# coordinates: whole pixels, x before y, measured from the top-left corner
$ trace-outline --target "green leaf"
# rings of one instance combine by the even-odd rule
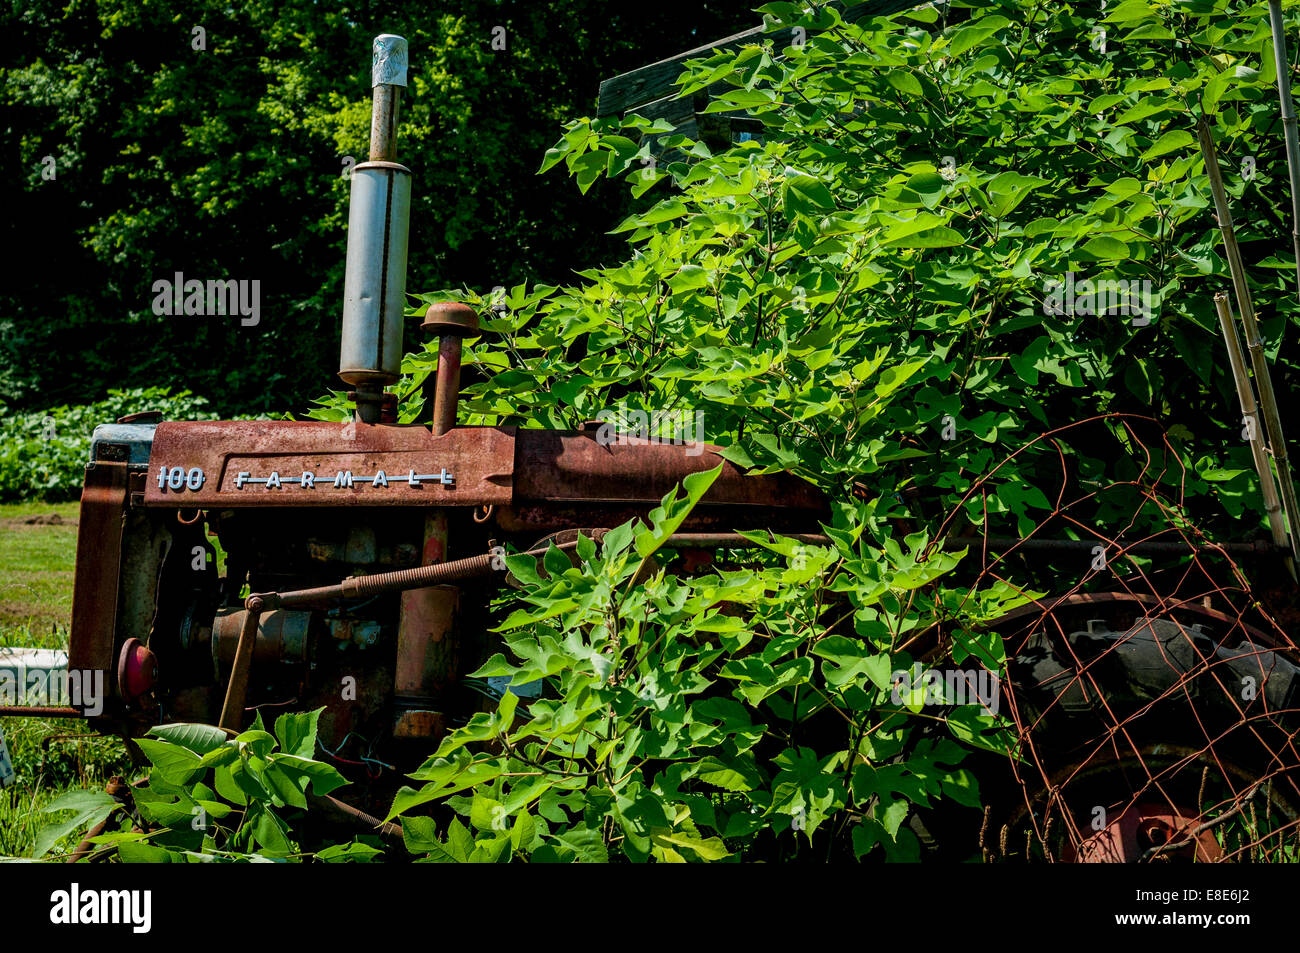
[[[1001,16],[983,16],[955,31],[949,39],[949,47],[954,56],[958,56],[978,46],[983,45],[999,31],[1011,25],[1011,20]]]
[[[432,818],[417,816],[403,818],[402,824],[403,838],[409,852],[416,855],[427,854],[433,860],[440,862],[457,862],[457,859],[438,836],[435,823]]]
[[[312,758],[315,754],[318,722],[321,714],[325,709],[323,707],[312,712],[296,713],[287,713],[278,717],[275,724],[275,734],[281,749],[284,753],[302,758]]]
[[[897,248],[938,248],[958,246],[962,245],[966,239],[956,230],[946,227],[938,227],[911,233],[901,237],[882,242],[882,247]]]
[[[119,844],[117,848],[117,855],[123,863],[135,864],[142,863],[152,864],[165,863],[186,863],[185,854],[142,842],[131,842],[127,841]]]
[[[235,737],[234,741],[241,745],[241,752],[246,748],[258,757],[264,758],[276,748],[277,742],[274,736],[261,728],[251,728]],[[260,711],[258,715],[260,722]]]
[[[685,498],[678,498],[675,490],[664,497],[661,506],[650,512],[651,527],[635,534],[635,550],[643,561],[653,555],[668,537],[674,534],[721,473],[723,465],[719,465],[709,470],[691,473],[683,479],[682,486],[685,491]]]
[[[657,845],[689,850],[699,859],[705,861],[714,861],[723,859],[731,855],[720,838],[716,837],[706,839],[684,833],[666,832],[652,832],[651,839]]]
[[[785,185],[784,204],[787,211],[806,216],[815,217],[835,209],[834,198],[824,182],[810,176],[793,176],[786,179]]]
[[[347,779],[332,765],[292,755],[277,753],[269,756],[268,763],[292,776],[296,776],[307,779],[310,783],[311,792],[322,797],[347,784]]]
[[[41,857],[48,853],[59,840],[84,826],[94,826],[120,806],[118,801],[105,792],[81,791],[71,791],[57,798],[41,809],[43,813],[53,813],[68,810],[75,812],[71,818],[45,826],[38,832],[33,849],[34,856]]]
[[[314,859],[321,862],[330,863],[348,863],[352,862],[367,863],[381,859],[385,855],[381,849],[355,841],[345,845],[333,845],[315,853]]]
[[[289,854],[295,849],[288,836],[287,826],[268,808],[261,808],[255,812],[255,818],[252,823],[252,833],[257,844],[272,854]]]
[[[551,839],[574,854],[578,862],[593,863],[608,863],[608,853],[599,831],[581,827],[576,827],[567,831],[552,835]]]
[[[1099,260],[1113,261],[1126,260],[1130,257],[1130,248],[1126,243],[1107,235],[1099,235],[1089,240],[1081,249],[1084,253],[1094,259]]]
[[[841,689],[848,685],[861,685],[864,679],[881,691],[890,688],[891,663],[887,653],[881,653],[860,641],[833,634],[820,640],[813,647],[813,653],[827,662],[823,667],[827,682],[832,688]]]
[[[304,792],[294,777],[284,769],[274,764],[270,764],[262,775],[262,779],[268,789],[281,804],[299,808],[305,810],[308,806]]]
[[[607,170],[607,158],[605,153],[600,151],[592,151],[573,159],[569,160],[569,166],[576,178],[580,191],[585,194],[597,178]]]
[[[1028,176],[1009,171],[998,174],[988,183],[986,189],[991,203],[990,212],[997,218],[1004,218],[1020,205],[1031,192],[1050,184],[1051,180],[1035,176]]]
[[[762,777],[752,759],[738,759],[730,764],[713,757],[706,757],[700,761],[695,776],[701,781],[724,790],[735,792],[751,791],[762,784]]]
[[[171,724],[152,727],[149,731],[149,735],[182,747],[200,756],[224,745],[228,737],[224,730],[215,726],[202,724]]]
[[[1157,157],[1176,151],[1185,149],[1197,140],[1189,133],[1182,130],[1174,130],[1165,133],[1158,139],[1142,154],[1141,159],[1145,162]]]
[[[894,88],[910,97],[922,97],[923,89],[917,77],[909,71],[899,70],[892,70],[886,73],[887,82]]]
[[[644,226],[660,224],[688,214],[684,203],[678,199],[671,199],[660,203],[640,216],[630,216],[610,233],[614,234]]]
[[[155,772],[165,780],[175,784],[185,784],[204,771],[200,756],[188,748],[165,741],[157,741],[143,738],[137,740],[137,744],[153,766]]]
[[[216,768],[214,772],[214,783],[217,791],[223,799],[241,806],[248,804],[248,796],[239,785],[235,782],[232,771],[233,765],[223,765]]]

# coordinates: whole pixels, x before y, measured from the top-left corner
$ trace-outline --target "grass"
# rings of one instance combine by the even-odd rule
[[[76,545],[78,503],[48,504],[22,503],[0,506],[0,632],[20,631],[26,643],[61,647],[66,645],[67,626],[70,620]]]
[[[0,645],[66,648],[70,623],[77,528],[77,503],[0,505]],[[0,856],[31,857],[40,830],[65,814],[46,814],[42,809],[70,790],[101,789],[112,775],[129,776],[134,772],[120,739],[95,735],[83,738],[84,726],[75,720],[3,719],[0,723],[18,777],[13,785],[0,791]],[[74,832],[54,847],[53,854],[73,849],[81,835]]]
[[[44,809],[57,798],[71,790],[102,790],[108,779],[115,775],[131,777],[133,773],[129,757],[119,739],[100,735],[83,736],[85,728],[76,720],[4,719],[3,728],[7,745],[18,777],[15,783],[0,793],[0,856],[32,857],[38,832],[53,821],[69,815],[44,813]],[[72,850],[82,835],[78,832],[66,837],[53,848],[52,855]]]

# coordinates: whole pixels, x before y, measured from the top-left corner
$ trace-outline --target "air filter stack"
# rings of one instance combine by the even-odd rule
[[[403,352],[403,322],[411,185],[411,171],[396,161],[396,131],[402,88],[407,85],[408,48],[405,38],[386,34],[374,39],[372,71],[373,101],[369,159],[352,169],[339,377],[354,387],[358,419],[370,423],[379,421],[385,386],[398,380]]]

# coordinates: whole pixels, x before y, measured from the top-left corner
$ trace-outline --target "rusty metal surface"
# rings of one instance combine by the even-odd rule
[[[459,589],[450,585],[407,590],[402,593],[394,687],[398,697],[430,697],[439,694],[455,676],[459,668],[459,656],[455,622],[459,601]],[[436,512],[426,516],[423,541],[422,565],[435,565],[445,563],[448,540],[447,520],[444,512]]]
[[[118,599],[123,529],[128,491],[128,465],[124,462],[99,462],[87,468],[80,506],[69,656],[70,669],[95,669],[104,671],[108,678],[114,667],[114,641]]]
[[[614,526],[645,513],[689,474],[723,466],[722,472],[682,527],[687,530],[768,528],[779,531],[809,531],[831,516],[825,497],[808,482],[789,474],[751,476],[735,464],[723,460],[712,445],[689,446],[622,437],[616,443],[602,445],[593,432],[518,431],[516,436],[515,489],[512,505],[497,510],[497,524],[507,531],[550,531],[577,526]]]
[[[478,336],[479,324],[476,312],[464,304],[453,302],[432,303],[426,310],[421,325],[421,331],[439,338],[439,355],[435,381],[433,432],[437,435],[444,434],[456,426],[462,359],[462,338]]]
[[[443,713],[426,710],[407,710],[399,713],[395,719],[392,733],[394,738],[402,739],[421,738],[440,738],[445,732],[445,719]]]
[[[373,92],[370,140],[368,155],[369,161],[396,161],[397,130],[401,109],[402,88],[394,84],[383,84],[375,87]]]
[[[80,709],[69,707],[30,706],[0,706],[0,717],[70,718],[81,719],[86,719],[87,715]]]
[[[790,508],[820,511],[826,505],[820,494],[808,483],[787,473],[750,477],[739,466],[723,460],[712,445],[691,446],[620,437],[619,442],[602,446],[595,433],[521,430],[516,433],[516,457],[515,502],[577,502],[584,501],[656,503],[688,474],[709,470],[723,463],[723,470],[700,505],[717,505]]]
[[[462,357],[462,343],[460,338],[453,334],[446,334],[440,338],[438,362],[436,374],[433,422],[433,434],[443,435],[456,426]]]
[[[438,302],[429,305],[424,314],[421,324],[421,330],[432,336],[444,336],[453,335],[467,337],[476,337],[479,333],[479,324],[477,313],[470,307],[462,303],[454,302]]]
[[[460,591],[457,587],[439,586],[403,591],[395,679],[395,693],[400,697],[434,697],[447,688],[458,674],[458,642],[455,623]]]
[[[317,795],[309,791],[307,795],[308,802],[312,807],[350,823],[362,830],[379,835],[389,842],[399,846],[404,844],[402,829],[400,824],[385,822],[352,805],[330,795]]]
[[[1183,600],[1172,602],[1150,595],[1128,592],[1076,592],[1062,597],[1048,596],[1035,600],[1008,612],[989,623],[990,627],[1007,634],[1010,624],[1021,622],[1037,625],[1041,617],[1064,611],[1094,607],[1100,611],[1127,609],[1137,618],[1160,616],[1186,617],[1194,620],[1199,617],[1225,625],[1229,631],[1239,630],[1254,641],[1264,644],[1274,644],[1276,640],[1241,619],[1195,601]]]
[[[258,663],[292,661],[300,661],[306,658],[312,616],[311,612],[277,609],[260,613],[253,651],[253,660]],[[239,638],[246,623],[247,609],[220,609],[213,622],[211,651],[214,659],[224,666],[232,665],[236,656]]]
[[[247,613],[243,621],[219,722],[219,727],[236,731],[242,730],[244,715],[244,705],[246,698],[259,617],[263,607],[262,599],[253,594],[245,602]]]
[[[156,429],[144,499],[145,506],[217,507],[464,506],[510,501],[514,454],[513,434],[506,428],[460,428],[436,437],[424,426],[302,421],[237,421],[233,422],[164,422]],[[159,487],[158,474],[163,469],[202,470],[203,482],[199,489]],[[285,481],[279,488],[239,481],[241,471],[265,480],[274,472],[284,480],[300,480],[304,471],[315,475],[311,488]],[[446,484],[426,478],[413,485],[409,478],[440,474],[445,470],[455,482]],[[340,471],[353,474],[352,487],[334,487],[333,482]],[[375,479],[382,469],[386,486]]]
[[[1066,862],[1089,863],[1126,863],[1139,862],[1156,853],[1163,854],[1167,860],[1204,863],[1220,862],[1223,858],[1224,851],[1203,819],[1181,813],[1160,802],[1145,802],[1130,806],[1100,831],[1084,839],[1076,848],[1070,845],[1062,858]]]
[[[499,571],[494,566],[497,556],[491,552],[448,562],[433,561],[435,554],[446,551],[442,535],[435,534],[426,538],[425,549],[426,564],[412,569],[347,577],[337,584],[298,590],[256,593],[256,597],[267,609],[322,607],[388,592],[402,592],[408,595],[416,590],[455,589],[446,583],[491,575]],[[714,548],[752,548],[759,545],[735,533],[680,533],[667,537],[664,547],[691,550]],[[560,531],[542,540],[538,547],[519,554],[540,558],[545,556],[551,546],[563,551],[575,550],[579,534],[599,543],[610,530],[602,528],[583,528]],[[792,538],[814,545],[827,545],[829,538],[820,534],[791,534]],[[428,518],[435,521],[442,518],[440,513]]]
[[[168,597],[162,586],[164,568],[172,554],[176,543],[167,520],[174,515],[150,513],[134,503],[126,510],[119,565],[120,588],[117,599],[117,615],[115,628],[118,641],[132,636],[149,643],[160,600]],[[141,473],[132,473],[131,488],[132,501],[142,492]]]
[[[593,503],[600,506],[601,522],[642,513],[690,474],[723,464],[723,471],[689,521],[689,526],[731,529],[748,525],[808,529],[829,515],[824,497],[808,482],[787,474],[750,476],[706,446],[693,447],[630,439],[603,447],[592,433],[461,426],[437,436],[421,425],[272,421],[163,422],[156,431],[144,499],[145,506],[213,507],[462,506],[497,505],[499,522],[506,530],[591,525]],[[199,488],[159,486],[159,474],[178,469],[185,474],[201,469],[203,478]],[[455,479],[450,485],[424,479],[412,486],[409,475],[437,474],[445,470]],[[339,471],[353,473],[351,488],[331,485]],[[277,487],[248,481],[269,479],[274,472],[282,483]],[[305,472],[312,474],[312,486],[293,483]]]

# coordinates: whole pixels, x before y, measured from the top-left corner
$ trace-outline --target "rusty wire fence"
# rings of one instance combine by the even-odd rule
[[[998,474],[1005,464],[1026,454],[1056,452],[1061,480],[1050,513],[1030,531],[1000,542],[986,532],[970,538],[970,560],[978,563],[975,589],[997,580],[1022,587],[1026,555],[1047,594],[996,622],[1006,653],[1002,713],[1010,724],[1011,773],[1000,805],[987,808],[979,845],[986,860],[1170,862],[1300,861],[1300,673],[1294,586],[1281,553],[1249,538],[1218,544],[1205,537],[1189,510],[1188,477],[1178,454],[1153,419],[1114,413],[1072,424],[1034,438],[973,486],[943,524],[949,530],[965,507],[998,493]],[[1069,497],[1075,479],[1064,444],[1087,426],[1106,426],[1135,465],[1133,475]],[[1134,501],[1126,517],[1097,524],[1105,502],[1117,496]],[[1255,536],[1253,517],[1237,536]]]

